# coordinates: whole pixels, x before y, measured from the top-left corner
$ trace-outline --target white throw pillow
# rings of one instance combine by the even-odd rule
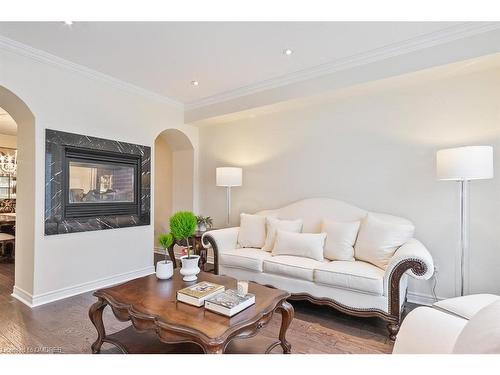
[[[412,238],[414,233],[414,226],[410,224],[401,224],[384,221],[369,213],[362,221],[355,246],[355,258],[364,261],[371,263],[380,268],[386,269],[388,263],[398,248]]]
[[[253,215],[242,213],[240,216],[240,228],[238,234],[238,247],[243,248],[262,248],[265,242],[266,236],[266,217],[259,215]]]
[[[323,219],[321,232],[323,232],[327,234],[324,250],[324,257],[331,260],[348,261],[354,261],[354,246],[360,225],[360,221],[348,222],[340,222],[324,220]]]
[[[320,261],[324,261],[323,252],[323,248],[326,237],[326,233],[299,233],[277,230],[275,241],[272,251],[272,256],[283,255],[289,255],[314,259]]]
[[[276,232],[278,230],[282,230],[286,231],[299,233],[302,229],[302,220],[282,220],[270,217],[266,217],[266,236],[265,243],[262,250],[268,251],[272,251],[274,244]]]

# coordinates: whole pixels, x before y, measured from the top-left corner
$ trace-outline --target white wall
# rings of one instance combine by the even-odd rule
[[[194,193],[193,178],[194,171],[193,167],[194,163],[194,155],[193,150],[188,149],[186,150],[182,150],[174,151],[172,155],[173,161],[173,168],[172,181],[174,181],[173,189],[172,208],[173,212],[186,210],[191,211],[193,210],[193,200],[192,198]]]
[[[470,291],[500,293],[500,176],[499,169],[500,163],[500,70],[498,65],[482,70],[465,68],[418,73],[368,84],[304,102],[267,108],[263,111],[245,113],[233,121],[219,120],[219,124],[202,126],[200,130],[200,207],[202,212],[215,218],[217,226],[224,223],[225,191],[215,186],[215,167],[220,166],[242,166],[244,170],[243,187],[233,189],[233,224],[238,224],[238,212],[254,212],[261,209],[278,207],[306,197],[330,197],[347,201],[366,209],[407,217],[416,224],[416,235],[432,252],[439,270],[437,292],[440,297],[453,296],[456,291],[458,240],[458,185],[453,182],[435,181],[435,151],[443,147],[471,144],[489,144],[495,147],[496,180],[474,181],[471,188],[471,270]],[[431,282],[411,282],[411,292],[430,296]]]
[[[169,232],[169,217],[172,213],[172,189],[173,185],[172,174],[172,152],[167,143],[160,135],[155,141],[155,153],[154,157],[155,161],[155,183],[154,187],[155,201],[154,234],[154,239],[155,247],[159,246],[157,238],[159,234]]]
[[[45,132],[46,128],[152,146],[157,135],[164,129],[177,128],[186,133],[197,149],[197,129],[183,124],[183,109],[168,103],[132,90],[74,67],[68,68],[58,60],[54,63],[48,59],[39,57],[30,50],[26,52],[18,47],[0,46],[0,85],[12,91],[27,104],[35,118],[36,183],[35,216],[35,233],[32,246],[34,250],[34,277],[32,285],[17,285],[22,275],[16,274],[16,285],[26,292],[26,296],[33,298],[33,303],[40,303],[104,284],[110,281],[152,271],[153,225],[102,231],[50,236],[44,236],[44,182]]]

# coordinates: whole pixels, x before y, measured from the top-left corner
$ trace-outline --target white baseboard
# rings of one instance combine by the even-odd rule
[[[153,274],[155,271],[153,265],[145,268],[100,279],[61,289],[36,295],[32,295],[18,287],[14,286],[12,296],[30,307],[35,307],[87,292],[124,282],[137,278]]]
[[[437,301],[432,295],[414,292],[407,292],[407,301],[416,304],[429,306],[438,301],[443,299],[444,298],[437,297]]]
[[[33,308],[32,303],[32,294],[27,292],[21,288],[14,285],[13,290],[11,296],[28,306]]]

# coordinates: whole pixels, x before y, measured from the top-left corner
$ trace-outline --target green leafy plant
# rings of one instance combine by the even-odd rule
[[[212,218],[210,216],[206,216],[198,215],[200,216],[196,216],[197,224],[199,225],[203,225],[208,229],[212,228],[213,222]]]
[[[174,240],[174,238],[172,234],[170,233],[163,233],[158,236],[158,241],[161,247],[164,249],[165,253],[165,263],[168,259],[167,260],[168,253],[168,248],[173,244]]]
[[[181,211],[174,214],[170,219],[170,229],[173,236],[177,241],[186,240],[187,246],[187,253],[189,259],[192,254],[192,250],[189,244],[189,238],[195,233],[197,225],[197,221],[196,217],[192,212],[188,211]]]

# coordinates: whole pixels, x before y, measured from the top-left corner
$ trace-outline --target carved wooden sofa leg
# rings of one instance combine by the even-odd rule
[[[389,332],[389,336],[390,340],[395,341],[395,340],[400,328],[400,323],[399,321],[397,322],[389,322],[391,323],[387,324],[387,328]]]

